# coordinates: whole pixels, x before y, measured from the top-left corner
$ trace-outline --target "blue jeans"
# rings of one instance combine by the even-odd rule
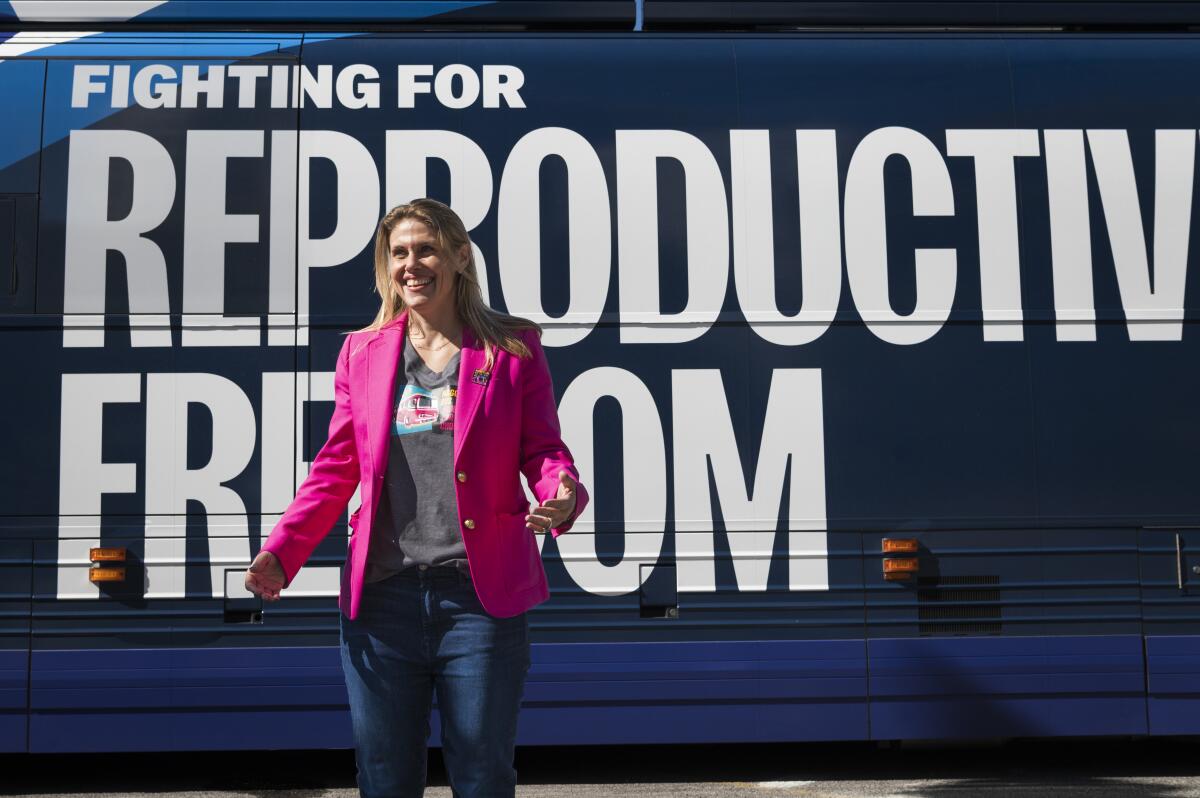
[[[516,781],[513,759],[519,706],[530,661],[527,617],[493,618],[482,608],[469,579],[451,567],[413,568],[365,586],[357,619],[351,621],[341,614],[341,655],[349,697],[360,792],[364,798],[421,798],[426,784],[426,743],[430,733],[431,700],[436,690],[442,733],[442,749],[455,798],[513,798]]]

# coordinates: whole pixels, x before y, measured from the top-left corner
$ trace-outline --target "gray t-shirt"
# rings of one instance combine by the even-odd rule
[[[442,372],[435,372],[426,365],[406,338],[395,384],[393,412],[386,477],[370,539],[365,578],[367,582],[378,581],[414,565],[453,565],[467,572],[466,554],[459,526],[453,474],[454,419],[460,357],[456,352]]]

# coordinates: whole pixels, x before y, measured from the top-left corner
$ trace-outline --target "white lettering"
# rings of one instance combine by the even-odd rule
[[[333,69],[332,65],[325,64],[316,66],[317,72],[315,76],[306,65],[301,65],[297,68],[300,103],[300,107],[313,107],[327,109],[332,107],[334,87]]]
[[[221,65],[207,65],[203,68],[207,71],[206,77],[200,78],[201,67],[197,65],[184,65],[182,69],[182,77],[180,91],[180,108],[198,108],[198,96],[205,93],[207,108],[223,108],[225,67]]]
[[[344,133],[324,130],[305,130],[299,134],[299,190],[298,269],[303,276],[298,283],[297,301],[298,325],[297,345],[304,346],[308,343],[309,282],[306,269],[341,265],[357,256],[373,237],[379,216],[379,177],[375,163],[366,147],[356,139]],[[336,192],[328,207],[336,208],[336,223],[334,231],[327,237],[318,239],[310,238],[310,194],[311,162],[316,159],[326,159],[334,165],[336,176]]]
[[[291,107],[295,107],[298,94],[298,83],[288,81],[291,71],[287,65],[272,65],[270,75],[270,107],[279,109]],[[289,97],[289,85],[293,86]],[[289,98],[292,102],[289,107]]]
[[[480,95],[480,79],[476,72],[468,66],[461,64],[451,64],[438,71],[434,83],[434,92],[437,99],[444,106],[454,109],[464,109],[474,104]],[[458,80],[461,91],[455,92],[455,79]]]
[[[277,130],[271,132],[271,183],[269,249],[268,323],[267,342],[270,346],[296,346],[296,331],[292,314],[296,311],[297,247],[296,240],[297,161],[298,145],[297,132],[289,130]]]
[[[622,343],[681,343],[701,337],[718,317],[724,299],[729,267],[729,223],[727,199],[723,178],[714,157],[701,140],[685,132],[672,130],[617,130],[616,135],[619,293]],[[685,185],[686,262],[682,271],[687,275],[688,298],[684,311],[665,315],[660,308],[658,237],[657,162],[661,157],[677,160],[684,169]]]
[[[595,595],[619,596],[636,591],[642,582],[642,564],[657,564],[663,547],[667,497],[665,444],[655,402],[647,387],[634,375],[620,368],[600,367],[584,372],[573,381],[564,394],[558,410],[565,436],[570,440],[577,467],[583,475],[595,473],[594,442],[594,410],[597,402],[606,397],[616,398],[621,408],[622,462],[625,546],[622,561],[611,565],[600,562],[596,550],[595,507],[604,497],[595,498],[581,514],[569,534],[558,537],[556,542],[566,570],[580,587]]]
[[[380,108],[379,72],[373,67],[365,64],[354,64],[340,71],[337,78],[336,91],[339,103],[347,109]]]
[[[103,411],[106,404],[140,402],[140,375],[136,373],[122,374],[97,373],[93,374],[63,374],[61,403],[59,511],[61,516],[82,515],[100,517],[103,493],[135,493],[137,464],[104,462],[102,452]]]
[[[144,108],[176,108],[177,92],[176,73],[173,67],[159,64],[150,64],[139,69],[133,80],[133,96],[137,104]]]
[[[107,254],[110,250],[122,253],[126,269],[132,346],[170,346],[169,303],[166,261],[160,248],[144,234],[160,226],[173,206],[176,186],[174,166],[165,148],[150,136],[134,131],[76,130],[70,134],[66,206],[63,347],[99,347],[104,345],[105,277]],[[131,210],[122,220],[108,219],[110,160],[121,159],[129,163],[133,173]]]
[[[104,463],[102,453],[103,413],[106,404],[140,402],[140,374],[62,374],[59,473],[59,536],[57,560],[61,565],[80,561],[80,553],[90,546],[100,546],[102,496],[107,493],[132,493],[136,491],[137,467],[135,463]],[[99,597],[97,586],[88,580],[86,567],[59,567],[57,594],[59,598]],[[74,540],[82,533],[90,536],[86,541]]]
[[[1126,316],[1130,341],[1182,340],[1187,262],[1191,222],[1197,132],[1193,130],[1156,130],[1153,265],[1147,255],[1146,239],[1127,132],[1123,130],[1088,130],[1087,135],[1108,232],[1122,302]]]
[[[943,158],[931,141],[916,131],[901,127],[887,127],[873,131],[863,138],[853,154],[848,168],[845,191],[846,264],[850,287],[859,313],[870,330],[883,341],[900,345],[910,345],[929,340],[949,318],[956,287],[956,254],[954,249],[919,248],[915,250],[916,305],[911,314],[902,317],[893,310],[888,290],[887,237],[883,165],[890,156],[898,155],[906,160],[911,170],[913,215],[918,216],[952,216],[954,212],[953,188]]]
[[[483,107],[488,108],[499,108],[501,98],[509,108],[526,108],[525,104],[519,93],[519,89],[523,86],[525,78],[522,70],[516,66],[508,65],[483,65]]]
[[[780,512],[785,475],[790,471],[786,526],[789,544],[789,585],[791,590],[828,590],[828,553],[826,517],[822,390],[820,369],[775,369],[761,429],[760,450],[752,482],[748,483],[743,473],[720,370],[677,370],[672,372],[674,427],[674,491],[678,590],[682,592],[712,592],[716,590],[714,523],[709,485],[710,466],[717,493],[738,591],[765,591]]]
[[[255,107],[257,92],[257,80],[267,77],[269,72],[268,66],[263,64],[237,64],[228,66],[228,76],[238,79],[238,108],[251,108]]]
[[[786,316],[777,309],[769,131],[763,130],[734,130],[730,132],[733,207],[734,275],[739,304],[751,328],[763,339],[777,345],[799,346],[819,339],[836,315],[842,288],[842,260],[835,130],[796,130],[801,258],[800,269],[803,276],[803,303],[797,315]]]
[[[187,133],[186,188],[184,199],[183,294],[182,346],[257,346],[261,338],[258,319],[224,316],[226,245],[234,243],[257,243],[259,220],[258,214],[226,214],[229,160],[236,158],[261,158],[263,154],[263,130],[192,130]]]
[[[547,346],[567,346],[583,340],[599,320],[608,294],[611,266],[611,223],[607,185],[601,162],[590,144],[577,133],[561,128],[542,128],[526,134],[515,145],[506,164],[501,181],[498,204],[497,238],[500,272],[509,311],[547,325],[542,342]],[[539,172],[544,159],[552,156],[561,158],[567,167],[569,307],[564,315],[554,319],[546,313],[542,300]]]
[[[975,166],[983,336],[985,341],[1019,341],[1023,339],[1021,287],[1015,158],[1040,155],[1037,130],[946,130],[947,155],[974,158]]]
[[[1081,130],[1047,130],[1043,132],[1050,225],[1050,238],[1057,341],[1094,341],[1096,336],[1092,270],[1088,193],[1083,135]]]
[[[110,66],[103,64],[79,64],[74,66],[73,75],[71,108],[87,108],[91,94],[103,94],[106,90],[104,83],[92,79],[109,76]]]
[[[486,154],[473,140],[456,132],[437,130],[388,130],[385,136],[385,204],[388,209],[416,198],[427,196],[427,169],[430,158],[444,162],[449,173],[449,198],[443,198],[460,217],[469,232],[481,224],[491,207],[493,191],[493,176]],[[488,302],[490,295],[486,273],[486,261],[478,245],[472,242],[476,269],[484,299]]]
[[[432,76],[434,72],[432,65],[397,65],[397,109],[410,109],[415,108],[415,99],[417,94],[427,94],[431,92],[431,82],[418,80],[419,78]]]
[[[129,64],[118,64],[113,67],[113,80],[111,94],[111,107],[116,108],[123,108],[128,107],[129,101],[131,68]]]
[[[238,384],[218,375],[202,373],[147,374],[146,410],[147,416],[146,485],[146,515],[186,515],[188,500],[196,500],[204,506],[209,534],[211,583],[214,596],[223,596],[225,568],[249,564],[249,537],[245,505],[235,490],[223,484],[238,476],[248,464],[255,448],[256,424],[253,407]],[[202,404],[212,416],[212,449],[206,464],[196,469],[188,468],[188,404]]]

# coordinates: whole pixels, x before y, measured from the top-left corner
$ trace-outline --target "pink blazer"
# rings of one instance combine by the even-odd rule
[[[453,479],[457,500],[459,521],[475,589],[483,607],[495,617],[512,617],[548,599],[549,593],[536,538],[524,525],[529,506],[518,480],[522,473],[539,503],[556,496],[561,468],[578,478],[573,459],[561,437],[548,364],[536,332],[529,331],[522,336],[533,356],[525,359],[497,350],[491,372],[483,372],[485,351],[470,330],[464,328],[455,414]],[[313,462],[309,473],[262,548],[277,555],[289,583],[340,517],[356,488],[361,482],[361,505],[350,517],[350,540],[339,600],[341,611],[355,619],[361,600],[369,538],[386,472],[393,413],[394,383],[402,349],[407,314],[403,314],[378,331],[347,334],[338,357],[335,374],[335,404],[327,440]],[[568,530],[589,499],[581,483],[574,516],[551,533],[556,537]]]

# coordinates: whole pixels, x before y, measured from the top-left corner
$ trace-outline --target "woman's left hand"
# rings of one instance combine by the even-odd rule
[[[560,483],[558,487],[556,498],[548,500],[543,504],[533,508],[526,518],[526,526],[536,534],[543,534],[563,524],[574,512],[576,504],[576,491],[577,483],[566,470],[559,470]]]

